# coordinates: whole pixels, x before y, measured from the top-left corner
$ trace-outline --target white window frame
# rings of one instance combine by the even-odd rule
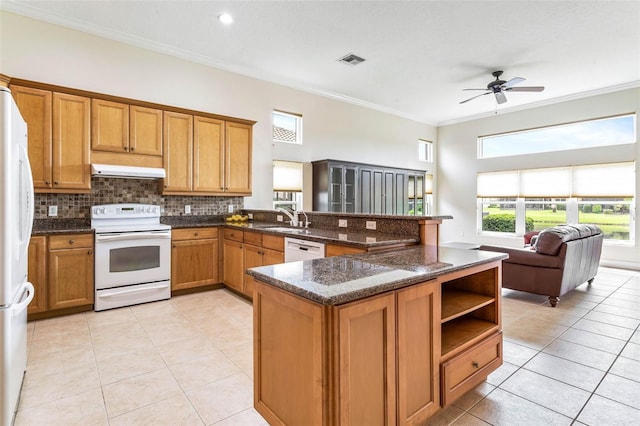
[[[284,143],[302,145],[303,141],[302,131],[303,127],[303,118],[301,114],[292,113],[274,109],[272,113],[272,129],[276,127],[275,124],[275,116],[278,115],[287,117],[295,119],[295,133],[296,137],[295,141],[284,140],[273,137],[273,143]]]
[[[425,162],[433,162],[433,142],[419,138],[418,143],[418,160]],[[423,150],[424,146],[424,159],[422,156]]]

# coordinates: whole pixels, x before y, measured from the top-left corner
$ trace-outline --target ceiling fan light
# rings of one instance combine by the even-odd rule
[[[222,13],[216,17],[222,23],[226,25],[233,23],[233,18],[230,14],[226,13]]]

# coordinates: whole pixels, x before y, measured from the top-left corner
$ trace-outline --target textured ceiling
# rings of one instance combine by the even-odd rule
[[[640,85],[640,1],[235,1],[94,1],[25,1],[1,0],[2,9],[272,82],[345,100],[435,125],[458,121],[499,111],[508,111],[581,96]],[[464,104],[459,102],[481,92],[462,92],[463,88],[484,88],[494,78],[490,75],[493,70],[504,70],[504,81],[517,76],[527,78],[521,85],[546,86],[542,93],[507,93],[508,103],[497,106],[493,96],[484,96]],[[361,64],[353,67],[336,61],[350,52],[367,59]],[[222,12],[232,13],[235,23],[224,27],[215,17]]]

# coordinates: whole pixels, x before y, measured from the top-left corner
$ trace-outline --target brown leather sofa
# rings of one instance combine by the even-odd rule
[[[549,296],[549,301],[552,307],[556,306],[560,297],[586,282],[590,285],[597,273],[601,253],[603,238],[603,232],[597,226],[586,224],[577,224],[573,225],[561,225],[543,230],[538,234],[534,244],[530,247],[520,249],[483,245],[478,249],[508,253],[510,257],[503,261],[502,287],[512,289]]]

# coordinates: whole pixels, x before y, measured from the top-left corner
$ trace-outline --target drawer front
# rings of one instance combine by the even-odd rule
[[[58,235],[49,237],[49,249],[59,249],[82,248],[88,248],[93,247],[94,239],[93,234],[70,234],[66,235]]]
[[[242,230],[232,229],[224,229],[224,238],[230,240],[241,242],[243,242],[243,236],[244,232]]]
[[[218,228],[185,228],[183,229],[176,229],[172,230],[172,240],[177,241],[183,240],[206,239],[218,238]]]
[[[263,234],[256,232],[251,232],[245,231],[244,234],[244,241],[245,243],[257,246],[262,246]]]
[[[284,237],[272,235],[266,235],[266,234],[262,236],[262,246],[269,249],[279,251],[284,251]]]
[[[485,340],[441,365],[442,387],[442,405],[446,406],[465,393],[486,379],[489,374],[497,369],[502,363],[502,331],[489,337]]]

